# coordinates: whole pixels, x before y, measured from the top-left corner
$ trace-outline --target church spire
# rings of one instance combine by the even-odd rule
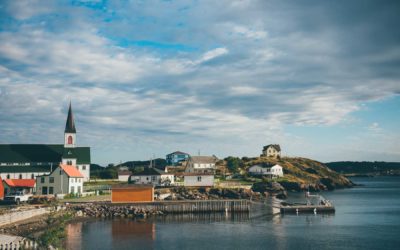
[[[66,123],[65,132],[66,133],[76,133],[75,123],[74,120],[71,106],[71,102],[70,101],[68,115]]]

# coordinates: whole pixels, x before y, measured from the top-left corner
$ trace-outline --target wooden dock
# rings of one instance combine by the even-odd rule
[[[197,213],[227,212],[233,213],[240,212],[250,212],[250,200],[185,200],[183,201],[162,201],[134,203],[105,203],[109,206],[131,206],[137,208],[142,208],[150,210],[161,211],[165,213],[174,214]]]
[[[318,205],[289,205],[287,206],[282,206],[281,205],[280,210],[282,214],[297,214],[312,213],[316,214],[323,213],[335,213],[335,209],[334,206]]]

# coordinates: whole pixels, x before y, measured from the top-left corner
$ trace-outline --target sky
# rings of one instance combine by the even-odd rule
[[[280,143],[283,156],[309,157],[324,162],[347,160],[362,161],[400,161],[400,1],[344,0],[331,1],[311,0],[287,1],[283,0],[155,1],[151,0],[123,1],[45,1],[12,1],[0,0],[0,144],[35,143],[62,144],[69,101],[71,101],[77,129],[77,145],[91,147],[92,162],[103,164],[162,157],[177,150],[197,155],[236,156],[259,156],[264,145]]]

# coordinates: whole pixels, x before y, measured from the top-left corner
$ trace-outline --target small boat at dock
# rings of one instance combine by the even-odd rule
[[[312,213],[316,214],[323,213],[335,213],[335,208],[332,203],[331,201],[327,200],[321,195],[312,195],[308,192],[306,192],[307,203],[293,203],[281,202],[280,206],[280,210],[281,214],[291,214]]]

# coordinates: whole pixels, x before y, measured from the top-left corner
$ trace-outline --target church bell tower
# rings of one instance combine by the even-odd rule
[[[68,114],[64,135],[64,147],[67,148],[72,148],[76,147],[76,131],[74,119],[71,106],[71,102],[70,102]]]

